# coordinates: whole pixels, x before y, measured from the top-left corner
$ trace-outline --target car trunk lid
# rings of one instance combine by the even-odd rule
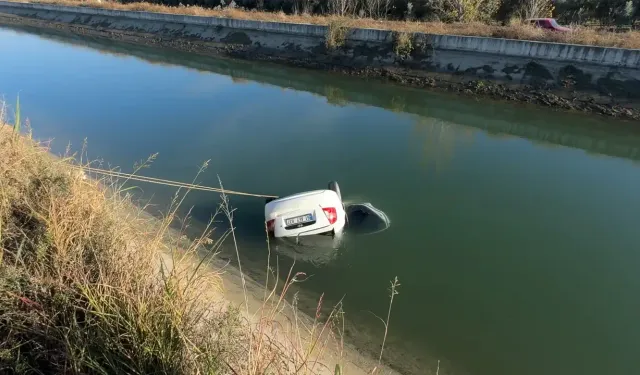
[[[268,203],[266,211],[267,211],[269,218],[271,218],[285,214],[288,214],[294,211],[304,211],[305,209],[312,210],[319,206],[315,203],[319,200],[313,198],[319,198],[326,190],[318,190],[298,194],[275,200]],[[306,198],[301,201],[300,198]],[[304,206],[300,205],[304,202]]]

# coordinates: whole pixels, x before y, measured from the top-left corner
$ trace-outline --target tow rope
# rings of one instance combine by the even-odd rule
[[[211,187],[175,181],[144,176],[102,169],[83,166],[74,166],[72,167],[89,172],[109,176],[150,183],[160,185],[170,186],[205,191],[223,193],[225,194],[246,196],[264,198],[278,198],[278,196],[261,194],[256,194],[250,193]]]

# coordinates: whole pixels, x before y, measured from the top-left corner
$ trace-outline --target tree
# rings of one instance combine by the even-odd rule
[[[520,17],[524,19],[535,18],[541,18],[552,17],[554,7],[551,0],[523,0],[520,6],[519,12]]]
[[[363,7],[367,16],[376,19],[382,19],[387,17],[389,11],[391,6],[392,0],[362,0]]]
[[[329,0],[328,4],[330,13],[342,16],[352,15],[355,11],[356,5],[356,0]]]
[[[628,5],[629,1],[625,0],[606,0],[604,1],[600,1],[596,7],[595,12],[595,16],[601,23],[609,25],[624,23],[630,18],[631,14],[627,15],[627,13],[632,13],[633,4],[631,4],[631,9],[628,9]]]
[[[597,1],[591,0],[568,0],[566,1],[558,2],[556,5],[556,12],[560,21],[567,24],[576,23],[580,24],[594,17],[595,9],[597,5]]]
[[[367,16],[368,16],[372,18],[379,18],[379,11],[381,7],[382,1],[383,0],[363,0],[363,5]]]
[[[494,17],[500,6],[501,0],[444,0],[443,4],[445,12],[445,18],[458,22],[488,21]]]

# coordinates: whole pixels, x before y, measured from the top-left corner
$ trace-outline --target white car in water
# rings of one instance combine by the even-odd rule
[[[346,214],[342,201],[339,187],[337,182],[330,182],[327,189],[305,192],[269,201],[265,206],[265,219],[268,231],[276,237],[296,237],[323,234],[340,237],[347,221]]]

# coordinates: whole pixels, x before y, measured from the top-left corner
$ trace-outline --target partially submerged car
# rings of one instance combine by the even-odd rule
[[[562,26],[560,26],[554,18],[532,18],[525,21],[533,26],[541,28],[546,30],[560,32],[570,32],[572,29]]]
[[[265,219],[268,232],[276,237],[296,237],[314,235],[325,235],[340,236],[347,222],[346,214],[337,182],[329,182],[327,189],[300,193],[269,201],[265,204]]]

